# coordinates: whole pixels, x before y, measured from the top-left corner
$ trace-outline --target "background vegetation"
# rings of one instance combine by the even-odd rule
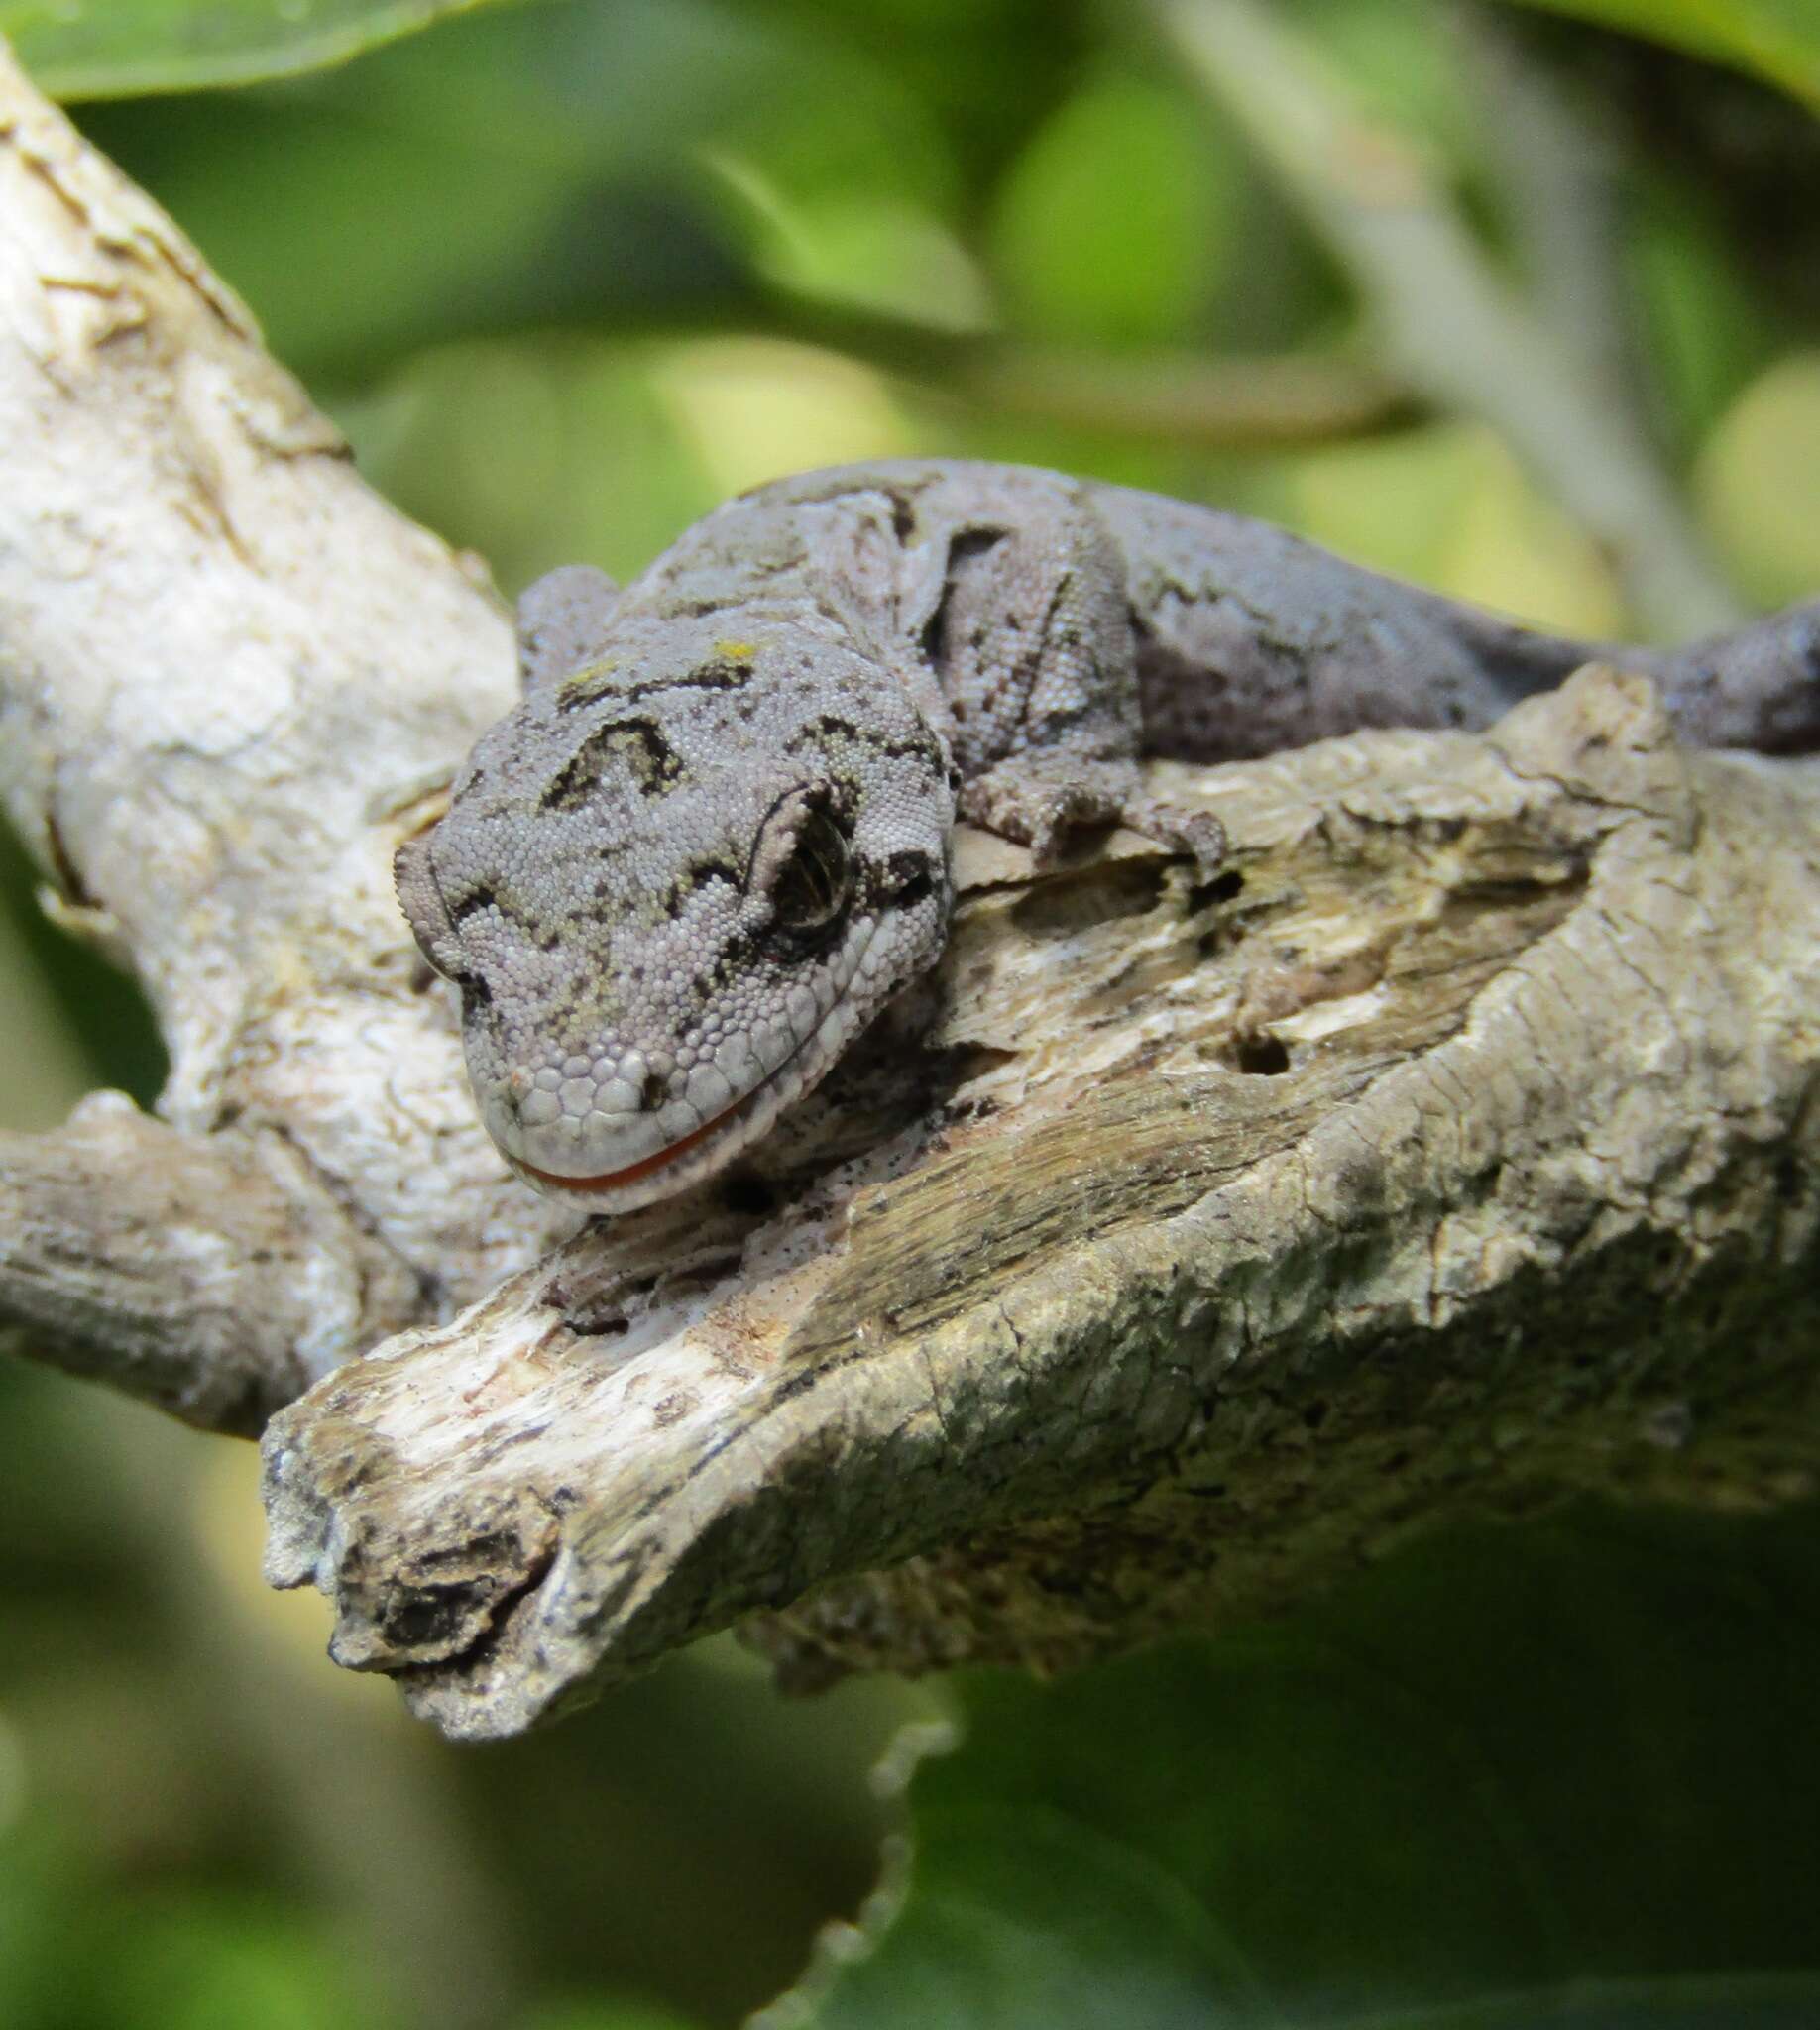
[[[883,453],[960,453],[1057,464],[1265,514],[1379,567],[1579,632],[1668,634],[1820,589],[1820,31],[1808,0],[1565,0],[1548,10],[1369,0],[544,0],[473,9],[398,0],[0,0],[0,33],[203,247],[394,499],[489,560],[504,590],[574,557],[628,574],[727,492],[786,470]],[[910,1777],[914,1843],[892,1850],[869,1960],[825,1948],[788,2019],[834,2024],[1811,2024],[1820,2020],[1820,1745],[1810,1720],[1820,1634],[1813,1514],[1713,1523],[1578,1512],[1517,1531],[1413,1547],[1292,1620],[1036,1688],[1007,1678],[937,1690],[864,1683],[786,1706],[732,1643],[712,1643],[542,1739],[458,1752],[404,1723],[387,1690],[322,1662],[321,1603],[263,1593],[252,1450],[196,1436],[16,1361],[0,1368],[0,2022],[10,2030],[603,2029],[733,2022],[797,1978],[823,1922],[859,1915],[915,1757],[900,1748],[878,1795],[863,1773],[903,1722],[961,1715],[967,1744]],[[0,930],[0,1115],[41,1126],[97,1079],[156,1095],[160,1053],[131,994],[42,928],[15,858]]]

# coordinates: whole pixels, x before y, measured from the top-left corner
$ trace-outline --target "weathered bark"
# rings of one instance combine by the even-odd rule
[[[1214,803],[1240,846],[1233,872],[1207,889],[1137,840],[1039,878],[1011,848],[979,839],[933,1024],[919,1047],[885,1036],[840,1073],[744,1182],[587,1232],[443,1329],[403,1336],[318,1385],[267,1433],[273,1578],[330,1592],[342,1661],[397,1672],[412,1706],[454,1734],[505,1733],[700,1634],[768,1607],[755,1632],[797,1683],[854,1664],[915,1668],[978,1657],[1054,1666],[1192,1623],[1288,1599],[1412,1526],[1471,1508],[1510,1513],[1582,1489],[1736,1507],[1806,1493],[1820,1459],[1820,769],[1680,752],[1648,683],[1593,669],[1515,713],[1490,736],[1368,734],[1240,768],[1168,772],[1169,795]]]
[[[0,1309],[41,1328],[34,1347],[210,1424],[248,1428],[357,1346],[477,1295],[576,1224],[509,1180],[472,1114],[451,1015],[406,937],[390,880],[396,843],[426,815],[461,751],[515,693],[510,622],[478,574],[363,485],[336,434],[262,348],[248,315],[165,217],[33,93],[0,47],[0,786],[7,814],[48,874],[53,913],[130,963],[151,998],[173,1061],[159,1125],[93,1110],[57,1137],[0,1146]],[[231,1357],[208,1316],[245,1324]]]
[[[341,1661],[396,1673],[414,1707],[454,1734],[510,1733],[703,1632],[741,1619],[797,1683],[856,1665],[1015,1657],[1044,1667],[1293,1596],[1407,1529],[1478,1506],[1509,1513],[1582,1489],[1728,1506],[1789,1499],[1813,1484],[1820,1344],[1820,763],[1682,753],[1643,679],[1589,670],[1485,735],[1373,733],[1222,770],[1157,770],[1168,796],[1216,805],[1239,849],[1214,883],[1127,836],[1041,875],[1011,846],[969,835],[953,949],[920,1005],[885,1023],[734,1180],[589,1231],[509,1179],[473,1117],[449,1004],[418,965],[390,890],[389,856],[512,686],[507,625],[465,566],[378,502],[173,228],[0,68],[0,761],[10,813],[61,893],[57,908],[138,968],[174,1058],[161,1123],[94,1099],[54,1136],[0,1140],[0,1304],[41,1353],[221,1429],[267,1429],[272,1578],[331,1593]]]

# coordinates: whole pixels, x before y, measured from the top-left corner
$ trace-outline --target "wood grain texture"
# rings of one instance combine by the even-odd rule
[[[1050,1667],[1296,1596],[1416,1526],[1473,1510],[1513,1514],[1580,1490],[1748,1506],[1807,1493],[1818,1458],[1820,770],[1679,751],[1648,682],[1592,668],[1481,737],[1381,733],[1225,770],[1165,770],[1167,793],[1217,807],[1239,845],[1233,872],[1208,886],[1134,838],[1042,875],[1002,843],[980,839],[917,1077],[890,1037],[851,1067],[748,1176],[585,1234],[443,1330],[410,1335],[342,1370],[278,1417],[266,1437],[275,1579],[330,1592],[342,1660],[397,1673],[412,1706],[455,1735],[509,1733],[739,1617],[797,1685],[853,1667],[917,1668],[986,1658]]]

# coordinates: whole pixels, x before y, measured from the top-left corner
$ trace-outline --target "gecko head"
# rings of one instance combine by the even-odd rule
[[[398,850],[398,894],[425,957],[460,987],[468,1068],[483,1121],[513,1171],[539,1190],[619,1212],[667,1196],[719,1171],[819,1080],[883,1005],[940,956],[948,923],[953,800],[943,748],[917,713],[857,655],[824,647],[808,666],[798,653],[764,685],[688,688],[639,663],[634,674],[566,706],[561,692],[535,695],[479,742],[442,821]]]

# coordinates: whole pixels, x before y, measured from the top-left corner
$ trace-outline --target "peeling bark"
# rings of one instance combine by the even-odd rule
[[[731,1179],[599,1228],[510,1180],[473,1116],[450,1003],[418,963],[390,889],[390,859],[512,687],[510,629],[475,569],[378,502],[192,249],[0,62],[0,786],[62,918],[137,969],[173,1054],[160,1121],[100,1095],[52,1136],[0,1138],[0,1307],[35,1352],[221,1430],[266,1429],[272,1579],[330,1593],[340,1661],[395,1674],[414,1708],[454,1735],[510,1734],[705,1632],[739,1621],[798,1685],[850,1668],[1006,1658],[1046,1668],[1292,1597],[1409,1530],[1472,1509],[1512,1514],[1580,1490],[1728,1507],[1793,1499],[1813,1486],[1820,1277],[1820,762],[1683,752],[1644,678],[1590,669],[1482,735],[1383,732],[1222,769],[1156,768],[1158,794],[1217,809],[1239,849],[1216,881],[1123,834],[1052,870],[982,835],[963,840],[963,897],[947,961]]]

